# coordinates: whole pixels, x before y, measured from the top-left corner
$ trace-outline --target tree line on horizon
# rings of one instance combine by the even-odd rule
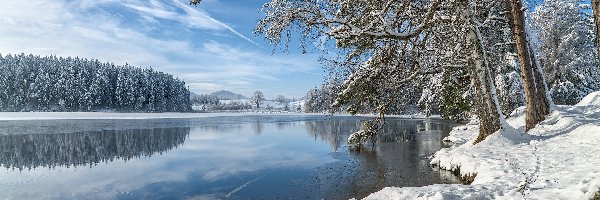
[[[256,90],[250,98],[246,97],[242,95],[233,93],[236,97],[233,98],[229,97],[224,97],[214,93],[208,94],[196,94],[192,93],[190,101],[194,109],[198,111],[231,111],[254,110],[273,110],[290,111],[299,112],[303,111],[310,112],[306,110],[303,110],[301,106],[292,108],[291,103],[298,100],[288,98],[283,95],[278,95],[273,99],[268,100],[261,90]],[[268,101],[279,103],[282,107],[274,107],[268,104]]]
[[[24,111],[90,111],[107,110],[123,112],[186,112],[191,111],[190,98],[190,93],[184,82],[166,73],[156,71],[151,68],[141,68],[132,66],[128,64],[120,65],[81,58],[48,56],[44,57],[24,54],[14,55],[9,54],[5,56],[0,55],[0,89],[0,111],[11,111],[15,112]]]

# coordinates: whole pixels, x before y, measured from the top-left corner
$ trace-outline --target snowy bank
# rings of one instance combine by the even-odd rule
[[[451,148],[439,150],[433,157],[430,163],[445,169],[459,172],[463,178],[474,177],[470,185],[450,184],[441,184],[422,187],[409,187],[401,188],[389,187],[370,195],[365,199],[591,199],[600,189],[600,92],[595,92],[585,97],[579,104],[572,106],[560,106],[543,122],[526,134],[524,132],[524,117],[523,108],[517,109],[507,121],[512,128],[495,133],[476,145],[472,145],[478,131],[478,126],[472,123],[455,128],[446,139],[455,143]]]

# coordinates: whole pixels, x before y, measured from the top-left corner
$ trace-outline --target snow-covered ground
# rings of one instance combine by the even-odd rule
[[[271,100],[267,100],[261,103],[259,109],[256,109],[255,104],[249,99],[237,99],[233,100],[219,100],[219,105],[201,104],[196,104],[192,105],[192,109],[198,111],[207,111],[232,110],[240,110],[239,108],[243,108],[242,110],[249,110],[266,111],[264,110],[278,111],[301,112],[304,110],[304,106],[305,100],[292,101],[288,103],[284,103]]]
[[[479,128],[474,122],[464,126],[456,127],[446,139],[455,143],[451,148],[439,150],[433,157],[430,163],[448,170],[459,170],[461,176],[476,176],[470,185],[450,184],[441,184],[422,187],[407,187],[403,188],[389,187],[370,195],[367,199],[591,199],[600,189],[600,91],[591,94],[586,97],[578,104],[574,106],[559,106],[546,120],[526,134],[524,132],[524,117],[523,108],[517,109],[507,121],[511,128],[495,133],[479,144],[472,145]]]

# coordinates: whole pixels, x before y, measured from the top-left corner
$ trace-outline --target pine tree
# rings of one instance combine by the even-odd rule
[[[10,54],[5,57],[0,55],[0,71],[3,75],[0,79],[0,86],[5,87],[0,92],[0,111],[87,111],[99,109],[112,109],[120,111],[136,111],[163,112],[167,111],[186,112],[190,110],[189,91],[184,82],[177,79],[171,75],[135,67],[129,65],[121,66],[82,58],[72,57],[65,58],[53,56],[43,57],[23,54],[17,55]]]

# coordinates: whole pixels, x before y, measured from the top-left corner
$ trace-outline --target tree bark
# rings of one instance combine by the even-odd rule
[[[521,72],[521,77],[523,82],[526,104],[526,123],[525,130],[527,131],[535,127],[540,122],[544,120],[546,115],[549,113],[549,104],[546,93],[546,88],[542,74],[539,67],[537,67],[533,53],[530,50],[524,24],[524,18],[523,5],[521,0],[506,0],[507,6],[510,10],[510,14],[508,16],[516,46]]]
[[[598,52],[598,58],[600,61],[600,9],[600,0],[591,0],[591,2],[593,13],[595,27],[596,37],[596,44]]]
[[[504,116],[500,112],[496,91],[487,60],[487,56],[481,40],[481,34],[476,24],[473,20],[473,15],[471,10],[468,5],[468,0],[461,0],[459,9],[463,12],[462,17],[466,25],[469,26],[466,39],[467,48],[469,49],[468,58],[469,73],[471,78],[474,97],[473,101],[479,121],[480,129],[475,143],[481,142],[488,136],[499,130],[501,127],[501,120]]]
[[[472,49],[470,53],[469,64],[471,66],[470,75],[472,80],[474,97],[475,97],[473,102],[479,119],[480,130],[475,143],[481,142],[490,135],[499,130],[501,126],[500,119],[501,115],[497,106],[495,98],[495,87],[489,75],[489,68],[482,60],[481,48],[478,47],[480,46],[476,44],[469,47]],[[477,40],[473,40],[472,36],[468,36],[472,42],[477,42]],[[468,34],[472,35],[472,33]]]

